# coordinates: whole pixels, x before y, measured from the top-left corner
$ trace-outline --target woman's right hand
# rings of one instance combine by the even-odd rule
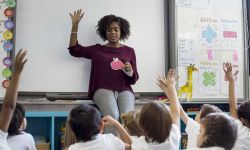
[[[74,11],[73,15],[71,12],[70,14],[72,22],[72,24],[78,24],[82,18],[84,14],[82,11],[82,9],[78,9],[77,11]]]

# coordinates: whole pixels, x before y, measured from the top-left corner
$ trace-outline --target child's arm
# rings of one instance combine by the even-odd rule
[[[9,127],[10,122],[12,118],[12,117],[16,104],[18,89],[19,81],[21,73],[23,69],[25,62],[26,64],[27,59],[25,59],[26,53],[26,51],[22,51],[22,48],[18,53],[15,59],[14,67],[14,71],[11,79],[9,87],[6,89],[6,93],[4,98],[0,115],[0,129],[5,132],[7,132]]]
[[[187,125],[188,121],[190,118],[184,110],[182,106],[180,104],[180,116],[182,120],[185,124],[186,125]]]
[[[175,69],[170,69],[168,72],[167,76],[167,80],[165,77],[159,77],[158,79],[158,83],[157,83],[159,87],[163,90],[168,97],[170,102],[170,107],[171,115],[173,123],[179,126],[180,116],[180,108],[179,101],[177,95],[176,88],[175,90],[176,78],[176,73]]]
[[[108,125],[110,126],[114,126],[118,132],[120,136],[120,138],[123,142],[128,144],[131,145],[132,141],[129,135],[122,125],[116,120],[114,119],[110,116],[107,116],[103,117],[104,126]]]
[[[235,77],[238,73],[238,69],[235,73],[232,73],[232,67],[231,63],[228,63],[228,61],[223,69],[225,73],[226,77],[229,82],[229,99],[230,113],[232,117],[237,119],[238,118],[237,109],[237,100],[235,86]]]

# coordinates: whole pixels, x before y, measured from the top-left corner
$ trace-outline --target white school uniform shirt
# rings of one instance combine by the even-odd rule
[[[23,131],[21,132],[19,133],[21,134],[10,136],[8,136],[7,140],[9,147],[10,145],[11,150],[36,150],[34,139],[32,135]]]
[[[192,148],[196,148],[197,146],[197,136],[199,132],[200,128],[200,124],[191,118],[189,118],[186,126],[185,130],[188,136],[188,140],[187,147],[188,149]]]
[[[125,145],[120,139],[116,137],[112,134],[98,134],[95,139],[90,141],[84,142],[79,142],[72,145],[67,149],[69,150],[125,150]]]
[[[238,127],[238,132],[237,136],[238,136],[234,146],[233,149],[234,150],[249,150],[250,148],[250,129],[242,124],[242,122],[238,119],[235,120],[235,121]]]
[[[8,133],[6,133],[0,129],[0,150],[11,150],[9,146],[8,147],[7,139]]]
[[[131,149],[134,150],[179,150],[179,146],[181,135],[180,130],[177,125],[173,124],[170,133],[169,137],[167,138],[165,142],[161,143],[147,143],[144,136],[142,136],[138,138],[133,139],[131,146]]]
[[[215,146],[215,147],[201,148],[191,148],[187,150],[226,150],[224,148]]]

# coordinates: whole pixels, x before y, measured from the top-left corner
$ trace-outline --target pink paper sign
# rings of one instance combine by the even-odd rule
[[[238,62],[238,54],[237,50],[234,50],[233,53],[233,60],[236,62]]]
[[[223,37],[226,38],[237,38],[237,32],[231,31],[223,31]]]
[[[123,62],[117,58],[113,58],[113,61],[111,63],[111,68],[114,70],[119,70],[123,68],[124,66]]]
[[[208,60],[212,60],[212,50],[208,50],[207,52],[208,58]]]

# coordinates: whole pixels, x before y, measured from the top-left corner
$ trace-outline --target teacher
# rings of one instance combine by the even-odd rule
[[[69,52],[72,56],[77,57],[82,57],[87,59],[91,59],[91,70],[88,93],[89,97],[93,99],[94,103],[98,106],[103,116],[109,115],[119,121],[120,114],[133,110],[134,106],[135,98],[131,85],[135,84],[139,77],[137,72],[135,51],[131,47],[121,44],[120,41],[124,41],[129,38],[130,32],[130,26],[129,22],[125,19],[118,17],[114,15],[107,15],[100,19],[97,25],[97,33],[103,41],[107,41],[107,43],[103,45],[98,44],[89,46],[83,46],[79,44],[77,39],[78,27],[80,20],[83,18],[84,14],[81,9],[70,13],[72,24],[71,35],[70,37]],[[112,132],[111,130],[106,132]]]

